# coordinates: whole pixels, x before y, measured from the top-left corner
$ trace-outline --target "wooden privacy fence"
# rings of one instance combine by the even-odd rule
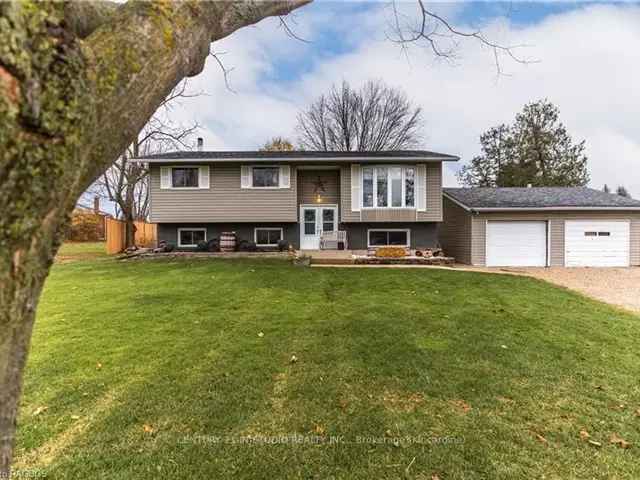
[[[126,228],[125,222],[109,218],[106,218],[106,246],[107,254],[114,254],[122,252],[125,248],[126,242],[125,236]],[[134,223],[136,230],[134,240],[136,245],[142,247],[155,247],[157,240],[157,225],[155,224],[138,221]]]

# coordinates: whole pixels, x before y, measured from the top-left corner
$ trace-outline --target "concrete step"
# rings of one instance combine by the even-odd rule
[[[316,258],[312,257],[311,262],[312,265],[350,265],[354,264],[354,260],[350,258]]]

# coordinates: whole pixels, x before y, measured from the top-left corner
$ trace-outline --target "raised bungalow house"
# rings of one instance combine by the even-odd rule
[[[346,232],[346,249],[361,249],[389,245],[417,248],[435,247],[438,243],[438,227],[443,218],[442,163],[459,160],[456,156],[426,151],[340,152],[188,151],[152,155],[137,159],[150,165],[150,220],[158,225],[158,240],[166,240],[181,249],[192,249],[201,241],[220,236],[222,232],[235,231],[238,238],[253,241],[260,247],[275,247],[282,238],[297,249],[319,249],[323,232],[334,231]]]

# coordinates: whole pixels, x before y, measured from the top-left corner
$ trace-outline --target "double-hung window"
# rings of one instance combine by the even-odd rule
[[[415,187],[416,171],[415,167],[389,166],[367,166],[362,168],[362,204],[364,208],[415,208]]]
[[[252,186],[255,188],[278,188],[280,183],[279,178],[279,167],[252,167]]]
[[[173,167],[171,170],[171,179],[173,188],[199,188],[199,167]]]

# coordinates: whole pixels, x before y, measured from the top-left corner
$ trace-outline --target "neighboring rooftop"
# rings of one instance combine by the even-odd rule
[[[594,209],[601,208],[640,209],[640,201],[601,191],[584,187],[549,187],[517,188],[448,188],[442,189],[446,195],[465,207],[473,210],[494,209],[535,209],[544,208],[549,209],[588,208]]]
[[[201,160],[210,161],[268,161],[272,160],[287,161],[331,161],[344,160],[348,161],[357,160],[397,160],[402,159],[424,161],[458,161],[459,157],[452,155],[422,150],[367,151],[366,152],[356,151],[341,152],[337,151],[199,151],[178,151],[138,157],[137,160],[142,160],[148,162],[179,161],[197,161]]]

